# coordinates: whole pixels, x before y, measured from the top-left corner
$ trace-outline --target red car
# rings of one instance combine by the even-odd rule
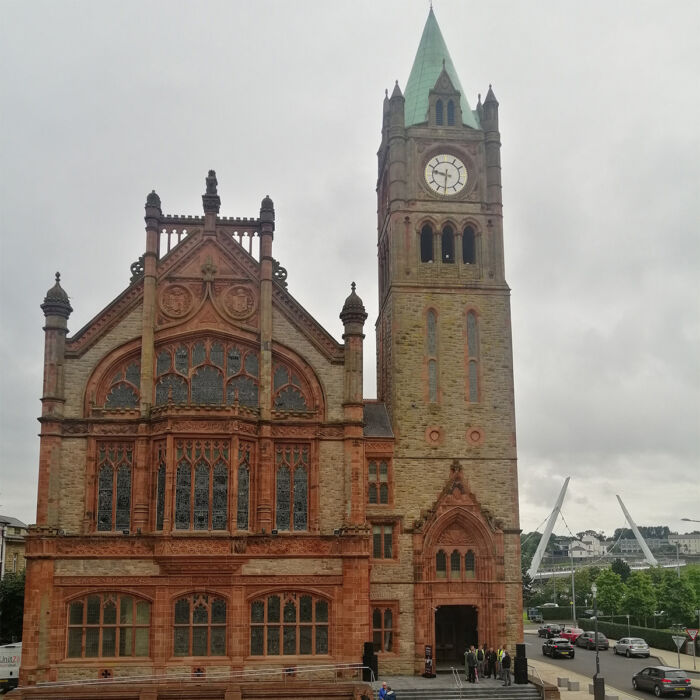
[[[575,640],[585,631],[581,628],[575,627],[565,627],[560,633],[559,637],[567,639],[573,644],[577,641]]]

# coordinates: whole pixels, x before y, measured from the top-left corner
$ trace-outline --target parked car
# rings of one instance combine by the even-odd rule
[[[559,636],[561,631],[561,627],[557,624],[548,623],[548,624],[541,626],[538,630],[538,637],[551,638]]]
[[[632,656],[641,656],[647,658],[650,656],[650,652],[648,644],[644,639],[631,637],[626,637],[618,640],[613,650],[616,655],[623,654],[627,656],[628,658]]]
[[[558,657],[563,657],[574,658],[575,654],[575,651],[573,646],[569,640],[561,637],[555,637],[547,640],[543,644],[542,649],[543,655],[553,658]]]
[[[663,666],[655,666],[645,668],[633,675],[632,680],[632,684],[635,689],[652,691],[658,697],[667,694],[672,694],[681,693],[686,697],[692,696],[692,690],[690,678],[686,672],[673,667]]]
[[[596,649],[596,644],[595,637],[596,633],[593,631],[585,631],[576,640],[576,646],[584,647],[590,649]],[[609,640],[600,632],[597,633],[597,649],[609,650]]]
[[[574,627],[565,627],[560,634],[561,637],[569,640],[573,645],[576,640],[584,631],[582,628]]]
[[[585,609],[584,611],[579,613],[579,617],[583,619],[586,618],[592,618],[594,615],[594,610],[592,609]]]

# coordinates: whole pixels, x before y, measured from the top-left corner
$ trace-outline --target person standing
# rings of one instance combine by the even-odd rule
[[[388,691],[387,684],[388,683],[384,682],[383,681],[381,689],[379,691],[378,696],[379,700],[385,700]]]
[[[507,650],[507,648],[504,644],[503,650],[503,654],[501,664],[502,664],[503,674],[504,686],[511,686],[510,666],[511,668],[511,658]]]
[[[496,677],[499,679],[502,679],[502,663],[503,649],[503,645],[500,645],[498,648],[496,653],[497,659],[496,671],[497,673]]]
[[[486,663],[486,673],[487,677],[491,677],[496,678],[497,662],[497,656],[495,651],[491,646],[487,652]]]
[[[477,649],[477,680],[481,679],[485,677],[485,666],[487,647],[484,643],[483,647]]]
[[[477,658],[474,646],[472,644],[469,649],[466,653],[467,677],[468,682],[472,683],[476,683],[476,676]]]

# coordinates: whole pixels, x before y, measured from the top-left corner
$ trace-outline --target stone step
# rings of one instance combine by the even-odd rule
[[[396,692],[399,700],[460,700],[501,700],[537,700],[541,697],[538,689],[531,685],[521,685],[517,686],[480,688],[471,686],[462,689],[454,688],[420,688],[410,689],[402,688]]]

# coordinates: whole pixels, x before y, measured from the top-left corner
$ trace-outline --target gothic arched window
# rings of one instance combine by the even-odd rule
[[[477,314],[473,311],[467,312],[467,334],[468,386],[468,401],[474,403],[479,401],[479,352],[478,321]]]
[[[68,606],[67,658],[123,657],[144,657],[149,655],[150,619],[150,603],[127,595],[115,593],[97,593],[70,602]]]
[[[433,232],[431,227],[427,224],[421,229],[420,238],[420,244],[421,262],[433,262]]]
[[[474,578],[475,574],[475,560],[474,551],[470,550],[464,555],[465,571],[465,576],[468,578]]]
[[[173,650],[173,656],[226,656],[226,615],[227,609],[226,602],[223,598],[200,593],[186,596],[177,600],[174,605]]]
[[[140,363],[137,361],[131,361],[126,366],[119,369],[112,378],[105,401],[104,406],[109,409],[130,408],[138,408],[140,396]]]
[[[156,450],[156,462],[157,466],[156,485],[156,525],[155,529],[162,532],[164,525],[165,497],[166,473],[166,442],[157,443]]]
[[[466,226],[463,232],[462,241],[462,255],[463,263],[468,264],[474,264],[476,260],[475,232],[472,226]]]
[[[308,529],[308,489],[309,467],[309,449],[307,445],[277,445],[275,451],[276,481],[276,510],[275,525],[278,530],[289,531],[302,531]]]
[[[196,441],[189,440],[178,442],[176,446],[176,480],[175,529],[211,530],[227,530],[228,514],[228,496],[229,448],[227,441]]]
[[[130,526],[131,498],[131,479],[133,459],[133,444],[106,444],[98,445],[97,473],[98,477],[97,512],[97,531],[118,531],[129,530]]]
[[[441,240],[442,254],[442,263],[454,263],[455,258],[454,251],[454,234],[452,228],[448,225],[443,228]]]
[[[372,610],[372,635],[374,650],[376,652],[392,652],[394,648],[393,640],[394,636],[394,610],[390,607],[374,607]]]
[[[251,443],[239,441],[238,462],[238,481],[237,504],[237,520],[236,525],[239,530],[249,530],[249,510],[251,458],[253,447]]]
[[[458,550],[454,550],[450,557],[450,578],[460,578],[461,560],[461,555]]]
[[[442,100],[438,99],[435,105],[435,121],[436,125],[443,125],[443,104]],[[449,115],[449,110],[448,113]]]
[[[445,578],[447,569],[447,559],[446,554],[443,550],[439,550],[436,554],[436,574],[437,578]]]
[[[453,100],[449,100],[447,106],[447,123],[450,127],[455,125],[455,106]]]
[[[287,367],[279,363],[275,368],[273,374],[273,405],[275,410],[282,411],[300,412],[309,410],[306,399],[302,390],[302,382],[298,375]]]

